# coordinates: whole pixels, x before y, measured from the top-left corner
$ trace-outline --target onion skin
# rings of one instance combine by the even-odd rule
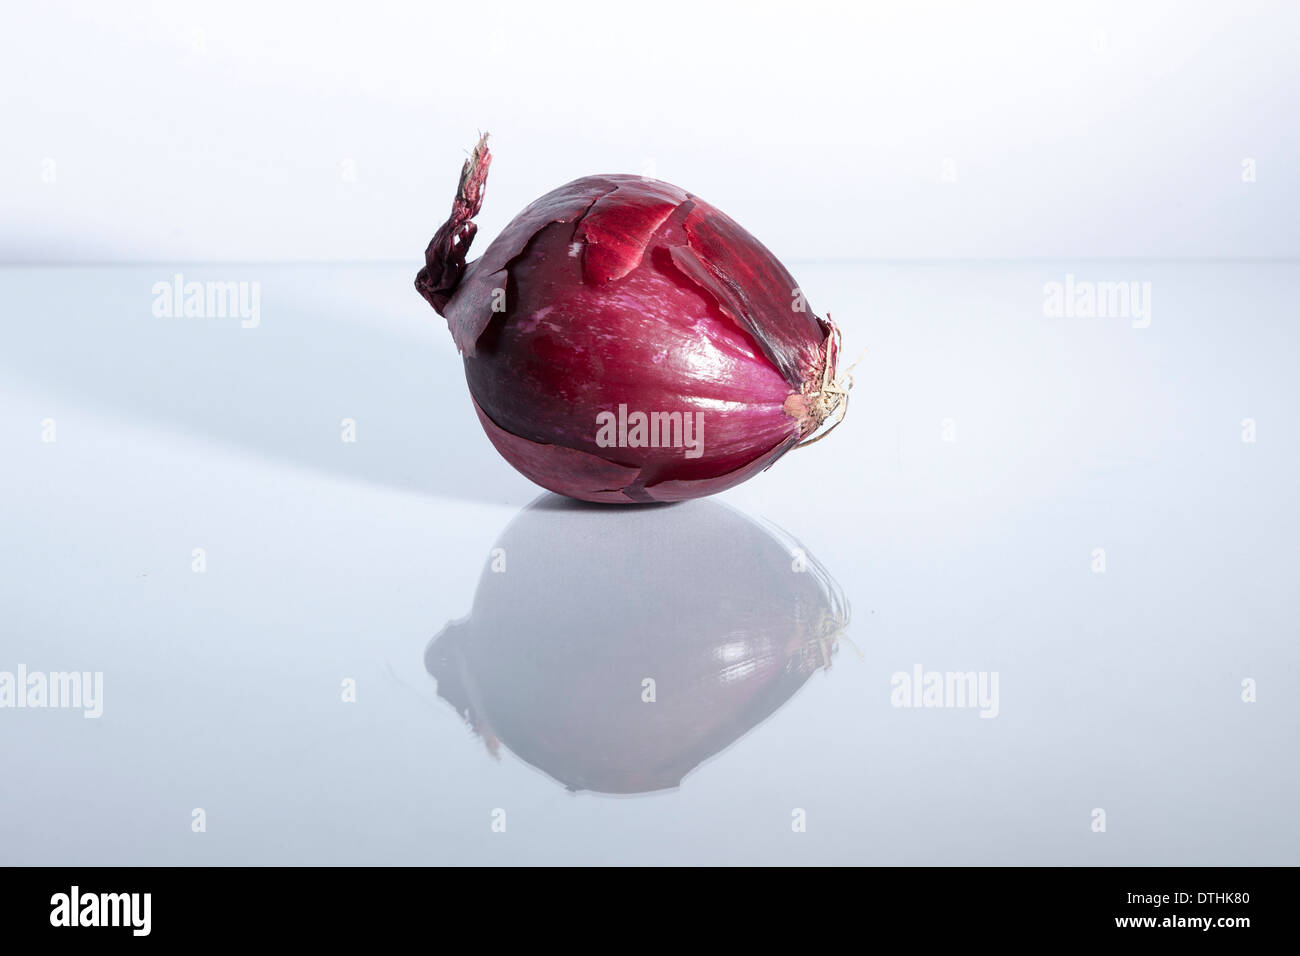
[[[451,215],[430,243],[415,286],[447,321],[462,358],[475,410],[496,450],[529,479],[554,492],[589,501],[615,503],[673,501],[717,493],[756,474],[817,430],[838,403],[829,388],[838,358],[833,324],[813,314],[792,276],[760,242],[710,204],[668,183],[630,175],[589,176],[556,189],[524,208],[475,262],[465,263],[491,160],[485,136],[465,165]],[[689,457],[679,441],[668,447],[603,447],[598,441],[598,416],[621,407],[637,412],[694,414],[702,439]]]
[[[829,667],[848,619],[847,602],[823,568],[808,556],[804,572],[793,569],[792,540],[784,540],[736,510],[709,500],[666,509],[592,508],[545,495],[523,510],[496,541],[492,555],[504,555],[505,567],[486,562],[468,617],[448,624],[426,649],[425,666],[437,682],[437,693],[457,710],[495,755],[502,745],[570,790],[622,794],[677,788],[687,774],[779,710],[815,673]],[[654,680],[654,701],[645,700],[645,679]]]

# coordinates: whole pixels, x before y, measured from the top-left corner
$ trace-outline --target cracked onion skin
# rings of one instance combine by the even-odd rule
[[[664,182],[628,174],[583,177],[540,197],[513,219],[478,260],[466,263],[491,159],[485,136],[465,164],[451,214],[430,243],[415,287],[446,320],[462,358],[475,410],[496,450],[526,477],[550,491],[587,501],[625,504],[675,501],[715,494],[758,474],[816,430],[839,403],[833,383],[838,348],[833,325],[812,313],[792,276],[764,246],[731,219],[699,198]],[[682,447],[603,447],[598,441],[599,414],[630,411],[691,414],[702,430],[693,457]]]

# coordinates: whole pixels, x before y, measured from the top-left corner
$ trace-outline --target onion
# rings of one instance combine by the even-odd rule
[[[718,502],[698,501],[667,509],[578,507],[546,494],[513,520],[496,542],[480,578],[469,617],[447,624],[426,649],[425,666],[437,682],[437,693],[466,719],[494,755],[502,745],[570,789],[633,794],[676,787],[686,774],[781,708],[814,673],[830,666],[849,616],[847,601],[825,570],[791,539]]]
[[[837,425],[847,407],[848,376],[836,377],[840,338],[832,321],[815,316],[788,271],[760,242],[711,205],[668,183],[627,174],[581,177],[539,198],[513,219],[479,259],[466,264],[491,158],[484,135],[463,168],[451,215],[431,240],[415,287],[446,320],[463,360],[474,407],[494,447],[520,472],[546,489],[586,501],[628,503],[681,500],[716,493],[763,471],[793,447],[809,441],[828,418]]]

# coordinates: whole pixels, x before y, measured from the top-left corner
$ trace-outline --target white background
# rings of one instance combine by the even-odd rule
[[[0,464],[0,670],[103,672],[103,713],[0,707],[0,863],[489,863],[1290,864],[1300,861],[1297,540],[1300,262],[1151,261],[1152,257],[1296,257],[1299,5],[1159,4],[877,5],[862,13],[819,5],[390,5],[9,5],[0,34],[0,136]],[[441,695],[425,659],[435,634],[468,616],[481,631],[484,561],[539,490],[498,457],[475,419],[451,336],[411,284],[479,127],[492,130],[497,157],[481,222],[484,241],[537,194],[591,171],[653,172],[709,198],[774,248],[819,312],[833,312],[858,366],[851,411],[837,432],[715,500],[798,538],[853,607],[833,667],[671,790],[629,799],[566,792],[553,766],[528,763],[506,733],[497,760]],[[915,669],[1000,674],[1000,715],[893,707],[891,677]],[[260,282],[261,318],[155,316],[153,287],[174,277]],[[1150,284],[1146,321],[1049,316],[1043,287],[1066,278]],[[675,614],[673,554],[654,552],[626,578],[627,620]],[[535,543],[559,580],[584,539],[567,531]],[[647,552],[626,512],[610,510],[606,540]],[[584,620],[585,591],[556,584],[574,603],[546,626]],[[1034,257],[1034,261],[863,262],[869,258]],[[519,654],[519,687],[550,648],[540,626],[534,655]],[[547,727],[545,703],[518,694],[517,711]],[[722,525],[716,567],[734,567]],[[508,600],[531,609],[536,593],[521,585]],[[509,810],[508,833],[491,831],[494,809]],[[807,810],[807,832],[791,831],[791,808]],[[504,584],[530,580],[516,555]],[[707,595],[735,577],[698,580]]]
[[[500,760],[441,697],[424,659],[435,634],[466,617],[486,640],[480,579],[504,531],[540,492],[496,455],[474,417],[451,339],[399,265],[266,267],[264,321],[155,319],[148,310],[157,267],[0,269],[0,294],[18,316],[0,347],[0,502],[0,669],[103,671],[104,716],[88,721],[76,710],[0,710],[0,862],[57,864],[314,863],[688,863],[1293,865],[1300,860],[1296,543],[1299,539],[1295,301],[1300,300],[1300,268],[1282,263],[1127,263],[1114,275],[1152,282],[1153,321],[1045,318],[1040,289],[1072,263],[805,265],[796,276],[852,319],[852,343],[868,344],[847,419],[833,435],[714,499],[795,536],[841,588],[853,612],[831,669],[812,676],[793,699],[671,790],[631,799],[565,791],[549,763],[527,764],[504,729]],[[923,669],[999,673],[1000,713],[892,707],[892,676]],[[645,621],[672,620],[678,606],[671,549],[627,575],[627,634],[609,629],[609,643],[645,638]],[[581,626],[590,599],[584,582],[552,573],[572,609],[539,619],[535,654],[518,654],[518,685],[531,686],[553,630]],[[560,570],[571,565],[588,523],[579,517],[532,544]],[[535,608],[526,558],[511,549],[504,583],[509,602]],[[610,509],[607,538],[644,553],[626,510]],[[550,727],[550,707],[521,693],[513,708]],[[735,583],[731,540],[713,547],[720,580]],[[574,667],[595,686],[613,680],[582,659]],[[356,418],[357,442],[340,442],[342,417]],[[491,831],[493,809],[508,810],[508,833]],[[791,832],[794,807],[808,811],[807,833]],[[207,811],[207,833],[191,832],[193,808]],[[341,702],[341,680],[356,680],[356,703]],[[206,572],[192,572],[192,548],[206,548]],[[723,616],[708,634],[746,633]],[[1258,422],[1257,442],[1243,442],[1242,418]],[[57,422],[57,442],[40,441],[44,419]],[[1107,812],[1107,832],[1093,832],[1094,808]],[[1242,701],[1245,679],[1258,685],[1257,702]],[[679,666],[668,654],[652,674]]]
[[[696,192],[736,218],[786,260],[975,257],[1275,257],[1300,255],[1297,118],[1300,114],[1300,7],[1292,3],[617,3],[225,3],[13,4],[0,37],[4,148],[0,155],[0,262],[416,260],[447,209],[460,162],[481,128],[492,131],[497,156],[481,221],[486,239],[535,196],[578,176],[601,172],[649,173]],[[1257,183],[1241,182],[1245,158],[1256,160]],[[52,158],[56,181],[42,181]],[[947,159],[956,181],[942,181]]]

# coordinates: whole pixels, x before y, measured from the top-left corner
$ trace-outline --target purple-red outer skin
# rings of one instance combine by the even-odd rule
[[[682,500],[720,492],[765,469],[801,439],[801,422],[782,407],[788,395],[820,383],[829,329],[805,304],[793,278],[767,249],[731,219],[703,201],[667,183],[627,174],[578,179],[534,201],[507,226],[480,258],[464,267],[450,294],[425,295],[445,317],[461,354],[476,411],[495,448],[520,472],[548,490],[584,500],[616,503]],[[687,459],[682,448],[599,447],[596,442],[598,412],[616,411],[621,403],[630,411],[703,413],[703,456]]]

